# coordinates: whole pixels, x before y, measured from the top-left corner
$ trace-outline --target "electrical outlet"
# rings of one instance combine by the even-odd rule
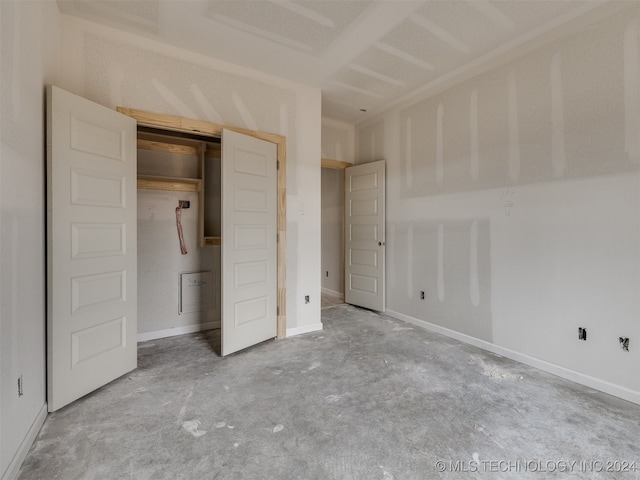
[[[425,293],[424,291],[420,291],[420,299],[423,300],[425,299]]]
[[[619,337],[619,341],[621,349],[628,352],[629,350],[629,338],[627,337]]]
[[[305,298],[305,304],[311,303],[310,302],[310,297],[309,295],[305,295],[304,300]]]
[[[586,328],[580,327],[579,326],[578,333],[578,339],[581,340],[586,341],[587,339],[587,332]]]
[[[326,271],[326,277],[329,277],[329,273],[330,272]]]
[[[21,397],[23,394],[23,380],[22,375],[20,375],[17,380],[18,397]]]

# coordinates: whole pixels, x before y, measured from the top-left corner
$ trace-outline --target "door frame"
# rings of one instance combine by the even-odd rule
[[[209,122],[164,114],[155,113],[126,107],[117,107],[117,111],[137,120],[138,125],[171,131],[190,133],[217,138],[221,138],[223,128],[276,144],[277,148],[277,233],[278,237],[277,246],[277,339],[286,338],[286,200],[286,137],[276,134],[252,130]]]

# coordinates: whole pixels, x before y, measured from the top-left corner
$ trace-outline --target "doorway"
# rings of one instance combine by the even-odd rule
[[[342,304],[344,299],[344,170],[322,167],[321,172],[321,259],[322,270],[321,287],[322,299],[321,308],[326,308],[337,305]]]

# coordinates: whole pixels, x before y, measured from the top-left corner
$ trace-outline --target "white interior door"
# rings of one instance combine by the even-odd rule
[[[48,179],[47,203],[48,287],[47,343],[48,363],[48,410],[54,411],[137,367],[136,219],[136,120],[55,87],[48,87],[47,98],[47,157]]]
[[[228,130],[222,130],[222,322],[222,355],[224,356],[276,336],[277,328],[277,145]]]
[[[346,168],[345,180],[345,302],[351,304],[378,311],[385,311],[385,161],[378,161]]]

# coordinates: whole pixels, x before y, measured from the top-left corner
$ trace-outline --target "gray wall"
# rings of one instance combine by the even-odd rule
[[[0,52],[1,58],[0,87],[0,266],[0,477],[8,478],[16,473],[21,460],[17,455],[23,442],[29,447],[29,437],[36,434],[46,414],[45,327],[46,302],[45,297],[45,158],[44,85],[57,81],[59,70],[60,20],[55,3],[0,1]],[[22,374],[24,396],[17,396],[17,379]]]
[[[357,127],[356,149],[358,163],[387,159],[387,306],[392,314],[486,346],[640,403],[640,191],[639,187],[640,137],[638,7],[634,7],[544,46],[437,93],[398,106]],[[618,336],[630,337],[632,346],[627,353],[619,347]],[[587,327],[588,342],[577,341],[578,327]],[[421,290],[426,292],[425,301],[418,298]]]
[[[2,0],[0,4],[1,73],[0,192],[0,385],[0,473],[4,479],[13,476],[46,415],[46,365],[45,342],[46,323],[45,260],[45,134],[44,85],[52,83],[111,108],[120,105],[280,133],[287,136],[287,325],[293,334],[320,328],[320,187],[321,119],[319,90],[241,68],[145,39],[59,14],[56,2]],[[177,198],[144,198],[138,207],[177,205]],[[24,395],[18,399],[16,385],[19,374],[24,378]],[[305,305],[304,294],[310,294],[315,301]]]

